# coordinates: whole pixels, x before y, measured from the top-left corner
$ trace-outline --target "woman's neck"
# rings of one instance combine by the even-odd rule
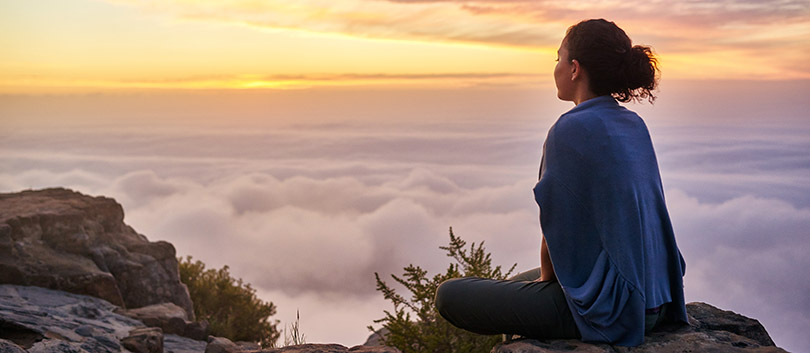
[[[582,88],[575,91],[574,97],[572,101],[577,105],[581,103],[590,99],[598,97],[598,95],[594,93],[587,87],[579,86]]]

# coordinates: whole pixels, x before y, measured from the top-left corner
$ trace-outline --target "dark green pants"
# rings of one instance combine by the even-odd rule
[[[509,280],[496,280],[471,277],[448,280],[440,285],[436,294],[436,306],[440,314],[454,326],[473,332],[486,335],[503,334],[516,334],[524,337],[541,339],[564,338],[580,338],[580,334],[575,324],[561,288],[557,281],[533,282],[539,277],[540,271],[536,268],[517,275]]]
[[[581,338],[580,334],[574,322],[561,287],[557,281],[534,282],[540,275],[540,267],[516,275],[508,280],[495,280],[471,277],[448,280],[440,285],[436,294],[436,305],[440,314],[454,326],[473,332],[486,335],[501,334],[514,334],[526,337],[542,339],[569,338]],[[654,327],[662,322],[666,311],[665,304],[660,312],[645,314],[645,333],[650,332]]]

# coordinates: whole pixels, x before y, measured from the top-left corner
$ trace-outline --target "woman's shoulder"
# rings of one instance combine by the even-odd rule
[[[572,134],[599,134],[616,127],[613,125],[621,125],[625,127],[646,127],[645,123],[639,115],[619,104],[610,96],[602,96],[584,102],[565,113],[561,115],[553,127],[556,133],[565,135]]]

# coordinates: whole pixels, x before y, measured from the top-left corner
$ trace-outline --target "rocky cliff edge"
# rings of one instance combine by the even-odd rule
[[[124,214],[122,206],[110,198],[89,196],[62,188],[0,194],[0,284],[35,286],[101,298],[115,305],[127,308],[138,308],[161,303],[173,303],[184,309],[189,319],[193,319],[192,303],[185,285],[180,282],[175,250],[172,244],[163,241],[151,242],[123,222]]]

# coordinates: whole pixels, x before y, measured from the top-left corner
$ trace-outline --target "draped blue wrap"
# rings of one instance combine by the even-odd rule
[[[643,342],[645,310],[668,303],[667,320],[687,322],[683,291],[684,260],[677,246],[666,205],[656,157],[647,127],[637,114],[621,106],[610,95],[594,98],[583,102],[561,116],[549,131],[544,147],[539,180],[534,189],[535,198],[540,208],[540,220],[556,275],[563,289],[575,320],[584,341],[609,343],[633,347]]]

